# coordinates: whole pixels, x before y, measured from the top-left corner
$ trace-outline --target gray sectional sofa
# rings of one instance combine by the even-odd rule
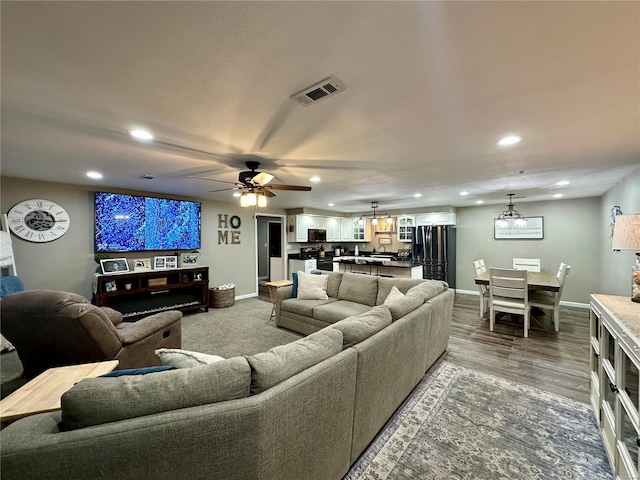
[[[332,300],[322,304],[326,310],[314,319],[317,305],[310,310],[297,299],[285,298],[286,288],[278,292],[279,321],[291,326],[310,324],[309,336],[252,356],[231,358],[208,365],[137,376],[85,379],[63,395],[62,412],[40,414],[17,421],[0,432],[2,479],[148,479],[165,478],[197,480],[297,479],[340,480],[433,363],[447,348],[454,294],[443,282],[371,277],[365,280],[346,274],[330,274]],[[393,284],[407,295],[383,304]],[[368,303],[349,300],[351,290]],[[355,316],[337,317],[361,309],[354,304],[367,306]],[[360,282],[366,283],[370,289],[365,293]],[[344,310],[335,309],[343,301]]]

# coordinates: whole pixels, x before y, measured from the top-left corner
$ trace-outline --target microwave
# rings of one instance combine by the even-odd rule
[[[322,229],[308,229],[308,242],[325,242],[326,240],[326,230]]]

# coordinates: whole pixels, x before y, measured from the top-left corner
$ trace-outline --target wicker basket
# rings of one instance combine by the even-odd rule
[[[219,290],[216,288],[212,288],[214,289],[210,289],[209,302],[209,306],[215,308],[223,308],[233,306],[235,302],[235,288],[232,288],[224,290]]]

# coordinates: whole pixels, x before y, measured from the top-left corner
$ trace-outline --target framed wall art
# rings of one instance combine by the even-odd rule
[[[500,227],[494,223],[494,239],[499,240],[512,240],[533,239],[540,240],[544,239],[544,224],[542,215],[537,217],[526,217],[527,221],[527,225],[523,227],[515,227],[513,219],[507,220],[509,226],[505,227]]]

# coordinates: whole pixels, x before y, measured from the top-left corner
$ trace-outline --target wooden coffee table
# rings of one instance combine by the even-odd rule
[[[86,378],[93,378],[112,371],[120,364],[118,360],[108,361],[51,368],[42,373],[5,398],[0,401],[0,423],[2,427],[20,418],[40,413],[55,411],[61,409],[61,396],[77,382]]]

